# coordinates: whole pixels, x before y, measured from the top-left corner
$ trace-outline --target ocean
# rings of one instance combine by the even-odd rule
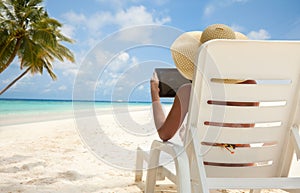
[[[151,102],[120,102],[98,101],[93,102],[83,101],[61,100],[30,99],[0,99],[0,126],[7,125],[32,122],[43,121],[58,119],[70,118],[74,117],[74,112],[82,112],[83,116],[87,112],[96,111],[98,116],[100,114],[113,113],[113,111],[130,111],[131,107],[149,110],[151,109]]]
[[[95,101],[91,102],[87,101],[83,101],[61,100],[57,100],[35,99],[0,99],[0,115],[13,115],[28,114],[32,114],[47,112],[47,113],[52,112],[56,112],[73,111],[74,106],[79,107],[83,109],[90,108],[92,107],[96,109],[116,107],[133,106],[131,107],[140,106],[149,106],[152,104],[149,102],[119,102],[99,101]]]

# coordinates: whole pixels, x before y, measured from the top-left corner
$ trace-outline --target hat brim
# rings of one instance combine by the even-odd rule
[[[186,32],[181,35],[175,40],[171,46],[171,51],[173,60],[178,70],[182,75],[183,76],[188,79],[191,80],[193,79],[194,63],[195,60],[197,56],[198,50],[201,45],[200,39],[202,34],[202,31],[192,31],[190,32]]]
[[[170,48],[173,60],[178,70],[182,75],[184,77],[190,80],[192,80],[193,79],[194,69],[196,58],[198,54],[199,49],[202,44],[200,40],[201,39],[202,31],[189,31],[191,32],[186,32],[179,36],[173,43]],[[249,38],[240,32],[235,32],[236,38],[236,39],[245,40]]]

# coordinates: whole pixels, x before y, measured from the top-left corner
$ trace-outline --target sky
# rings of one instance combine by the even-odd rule
[[[149,81],[155,68],[166,67],[175,67],[169,49],[173,41],[181,34],[188,31],[202,31],[211,24],[220,23],[226,24],[234,30],[246,34],[250,39],[265,40],[300,40],[300,0],[150,0],[45,0],[43,4],[50,17],[54,18],[63,24],[61,30],[63,34],[74,40],[73,44],[63,44],[74,53],[76,63],[53,61],[54,71],[58,78],[56,82],[52,80],[45,70],[44,74],[27,75],[0,97],[1,98],[44,99],[116,101],[150,101]],[[21,73],[17,57],[10,67],[0,74],[1,89]]]

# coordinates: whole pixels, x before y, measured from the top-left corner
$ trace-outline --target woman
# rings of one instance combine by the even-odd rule
[[[215,24],[206,28],[203,33],[199,32],[189,32],[185,33],[176,39],[171,48],[173,59],[180,73],[186,78],[192,80],[193,76],[194,66],[194,60],[197,54],[198,49],[201,45],[207,41],[214,39],[247,39],[247,37],[239,32],[235,32],[227,26],[223,24]],[[191,88],[191,84],[186,84],[180,87],[177,92],[172,106],[169,113],[166,118],[164,113],[160,102],[159,91],[159,86],[158,88],[159,81],[155,72],[153,76],[150,83],[152,102],[153,113],[155,125],[158,132],[159,137],[164,141],[171,139],[176,133],[181,126],[182,128],[180,134],[181,139],[183,140],[185,132],[185,128],[183,124],[185,118],[188,112],[189,103]],[[253,80],[240,80],[239,84],[245,83],[249,84],[253,84],[257,83]],[[253,106],[259,104],[253,103]]]

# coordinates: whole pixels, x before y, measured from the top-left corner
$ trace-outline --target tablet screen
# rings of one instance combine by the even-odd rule
[[[180,73],[176,68],[156,68],[155,70],[157,74],[159,80],[159,84],[160,94],[159,92],[160,97],[175,97],[177,91],[180,86],[187,83],[191,83],[191,81],[183,77]]]

